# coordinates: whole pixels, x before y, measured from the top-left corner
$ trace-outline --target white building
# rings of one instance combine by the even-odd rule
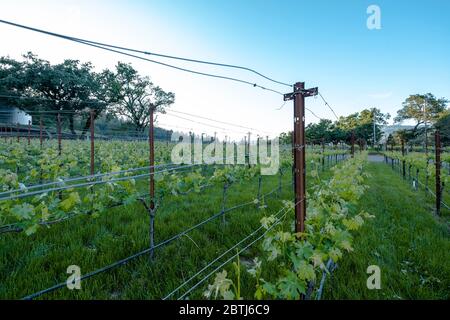
[[[4,102],[0,100],[0,124],[7,125],[28,125],[32,120],[32,116],[31,116],[25,112],[15,107],[12,107],[6,106]]]

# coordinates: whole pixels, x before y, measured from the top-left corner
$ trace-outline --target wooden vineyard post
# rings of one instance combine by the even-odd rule
[[[321,139],[322,155],[322,171],[325,171],[325,145],[324,138]]]
[[[20,126],[18,122],[16,128],[17,139],[17,143],[20,143]]]
[[[155,195],[154,172],[154,160],[155,162],[154,153],[155,151],[154,146],[154,111],[153,106],[150,111],[150,115],[149,136],[149,150],[150,174],[150,201],[150,208],[153,210],[155,207],[154,199]]]
[[[251,136],[251,132],[248,132],[247,147],[247,154],[246,158],[247,157],[248,165],[249,169],[251,167],[250,154],[250,146]]]
[[[404,180],[406,177],[406,163],[404,158],[402,160],[402,174]],[[404,157],[405,155],[405,150],[404,139],[402,139],[401,142],[401,148],[402,156]]]
[[[256,206],[257,208],[262,206],[261,201],[261,196],[262,180],[262,175],[259,175],[258,178],[258,185],[257,200],[258,200],[256,204]]]
[[[222,142],[220,147],[222,148],[222,157],[221,161],[223,161],[223,164],[226,164],[226,149],[227,145],[228,137],[229,136],[225,135],[225,138],[223,142]]]
[[[284,95],[284,101],[294,100],[294,126],[293,139],[294,161],[294,179],[295,201],[295,229],[296,233],[304,233],[305,229],[306,207],[306,170],[305,147],[305,97],[316,96],[318,93],[318,88],[305,89],[305,82],[298,82],[293,86],[294,92]]]
[[[195,135],[191,130],[189,133],[190,144],[188,145],[192,146],[190,148],[190,156],[191,162],[189,163],[193,164],[195,162],[194,151],[194,141]],[[152,118],[152,113],[151,116]]]
[[[257,152],[256,159],[257,163],[260,163],[260,159],[259,155],[260,151],[260,137],[258,134],[257,138],[256,151]]]
[[[417,167],[416,171],[415,184],[415,190],[417,191],[419,187],[418,180],[419,182],[419,170]]]
[[[436,186],[435,185],[436,191],[436,214],[440,216],[441,208],[441,203],[442,199],[441,198],[442,194],[441,185],[441,148],[440,133],[438,129],[435,133],[435,176],[436,176],[435,180]]]
[[[43,142],[43,126],[42,115],[40,118],[40,147],[42,150]]]
[[[429,173],[428,169],[430,160],[428,158],[428,154],[427,152],[427,157],[425,173],[425,195],[427,196],[428,192],[429,188],[428,190],[429,180]]]
[[[95,111],[91,109],[90,114],[90,172],[91,176],[93,176],[95,172],[95,123],[94,125]]]
[[[222,221],[225,225],[226,221],[226,215],[225,217],[226,209],[227,191],[229,186],[228,183],[225,182],[223,187],[222,200],[222,212],[221,210],[222,217]]]
[[[61,128],[61,117],[59,112],[57,115],[57,126],[58,144],[58,153],[60,157],[62,153],[62,145]]]
[[[282,185],[283,171],[281,167],[279,170],[279,181],[278,196],[281,196],[282,192]]]
[[[355,134],[353,129],[351,139],[351,157],[354,158],[355,148]]]
[[[30,146],[31,140],[31,120],[29,120],[28,123],[28,146]]]
[[[153,258],[154,254],[153,247],[154,249],[154,231],[155,209],[155,201],[154,203],[155,196],[154,165],[154,159],[155,161],[154,154],[155,150],[154,145],[154,109],[152,105],[150,110],[149,129],[149,148],[150,178],[149,190],[150,194],[150,204],[149,208],[150,220],[150,243],[151,253],[150,257]]]

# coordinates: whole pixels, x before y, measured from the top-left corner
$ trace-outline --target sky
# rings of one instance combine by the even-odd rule
[[[1,3],[0,19],[73,36],[147,51],[250,67],[272,78],[290,84],[305,82],[307,87],[317,87],[338,115],[344,116],[373,106],[394,116],[404,100],[411,94],[432,92],[435,96],[450,98],[450,1],[444,0],[419,1],[413,0],[344,0],[289,1],[275,0],[160,0],[94,1],[46,0],[41,1],[17,0]],[[284,103],[281,95],[247,85],[185,73],[151,63],[0,24],[0,55],[18,58],[28,50],[55,64],[68,58],[92,62],[99,71],[105,68],[113,68],[118,61],[129,62],[143,75],[151,77],[154,83],[176,94],[176,102],[170,109],[254,128],[253,135],[271,136],[291,130],[293,126],[293,102]],[[220,128],[215,128],[174,117],[173,115],[160,115],[158,120],[162,127],[186,129],[240,139],[248,130],[197,119],[197,122],[208,123]],[[248,72],[163,59],[158,60],[196,70],[240,78],[285,93],[291,92],[291,88],[270,82]],[[333,114],[320,98],[306,98],[306,106],[321,118],[335,119]],[[372,30],[367,27],[369,5],[378,5],[381,13],[381,29]],[[306,123],[318,122],[318,118],[307,110]]]

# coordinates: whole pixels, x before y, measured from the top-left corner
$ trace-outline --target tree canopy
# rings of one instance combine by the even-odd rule
[[[150,109],[156,112],[164,112],[164,109],[174,103],[175,97],[174,93],[167,93],[151,82],[149,77],[142,76],[129,64],[119,62],[114,70],[106,69],[97,73],[90,62],[82,63],[78,60],[67,59],[58,64],[52,64],[29,52],[20,61],[7,57],[0,57],[0,94],[4,96],[25,97],[25,99],[7,98],[9,104],[30,112],[37,111],[54,111],[55,116],[59,110],[68,121],[70,130],[75,134],[74,123],[75,117],[85,118],[85,124],[81,136],[85,134],[90,125],[89,111],[94,109],[96,118],[105,113],[121,118],[133,124],[137,130],[141,130],[148,125]]]
[[[438,121],[441,116],[447,109],[448,100],[444,98],[437,99],[433,94],[429,93],[425,94],[417,94],[411,95],[403,102],[402,107],[397,113],[397,115],[394,120],[398,123],[407,120],[415,120],[415,126],[414,131],[416,131],[420,125],[428,123],[434,124]]]
[[[152,83],[148,77],[141,77],[138,73],[130,64],[119,63],[116,67],[116,77],[117,93],[119,98],[117,103],[113,107],[112,111],[118,115],[128,118],[135,126],[137,130],[141,131],[149,124],[150,112],[164,112],[165,108],[173,104],[176,96],[171,92],[167,93],[160,88]]]

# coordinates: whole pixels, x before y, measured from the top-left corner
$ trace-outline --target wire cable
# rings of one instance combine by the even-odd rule
[[[107,105],[107,103],[98,101],[94,101],[74,100],[63,100],[55,99],[40,97],[20,96],[8,95],[0,95],[0,98],[11,99],[21,99],[25,100],[25,99],[29,100],[44,101],[59,102],[73,104],[77,103],[78,104],[90,104],[103,105]],[[35,112],[42,113],[79,113],[79,112],[68,110],[56,110],[54,111],[25,111],[23,112],[31,113]],[[3,113],[10,113],[10,111],[0,111]]]
[[[305,110],[306,110],[312,114],[313,116],[322,121],[323,120],[327,120],[323,118],[322,118],[317,115],[310,109],[306,107],[305,106]]]
[[[176,115],[168,113],[166,113],[166,115],[187,121],[202,125],[217,129],[223,130],[226,132],[231,132],[241,134],[247,135],[247,132],[232,130],[226,128],[220,127],[202,122],[201,122],[183,117]]]
[[[116,49],[111,49],[115,46],[104,46],[98,43],[91,41],[76,38],[43,30],[19,24],[3,20],[0,20],[0,23],[6,24],[20,28],[44,34],[51,36],[60,38],[93,47],[115,53],[131,57],[160,65],[181,71],[199,75],[227,80],[245,84],[275,93],[280,95],[284,95],[281,92],[270,88],[264,87],[255,83],[248,81],[232,77],[225,76],[193,70],[176,66],[159,61],[145,58],[140,56],[117,50],[118,46]]]
[[[255,131],[263,133],[268,133],[272,134],[270,132],[257,129],[254,128],[241,125],[223,121],[217,120],[210,118],[193,114],[185,112],[174,110],[170,109],[172,110],[166,110],[167,113],[174,113],[183,114],[189,116],[198,118],[214,122],[227,125],[251,130],[251,131]]]
[[[114,45],[103,43],[85,39],[55,33],[25,26],[23,25],[2,20],[0,22],[14,26],[37,32],[65,39],[75,40],[115,49],[159,57],[196,63],[203,64],[218,66],[222,67],[239,69],[251,72],[265,79],[275,83],[289,87],[292,87],[292,85],[279,81],[273,79],[251,68],[237,65],[214,62],[196,59],[187,58],[152,52],[135,49]]]
[[[265,227],[261,226],[255,230],[243,239],[227,250],[213,260],[195,274],[176,288],[163,298],[163,300],[167,300],[168,299],[187,284],[193,280],[219,260],[230,252],[249,239],[256,234]],[[279,212],[274,215],[276,217],[282,213],[287,207],[288,206],[284,206]]]
[[[235,210],[242,207],[242,206],[236,206],[220,212],[206,219],[194,226],[189,228],[170,238],[161,242],[154,246],[146,249],[142,251],[128,257],[115,262],[109,265],[91,272],[80,277],[80,281],[88,279],[99,274],[103,273],[121,266],[137,258],[152,252],[157,249],[165,246],[176,240],[177,240],[194,230],[215,219],[230,211]],[[22,300],[32,300],[43,295],[57,290],[66,287],[66,282],[62,282],[53,286],[22,298]],[[247,205],[251,205],[255,203],[252,201],[247,203]]]
[[[321,93],[322,92],[318,92],[319,95],[325,104],[332,112],[338,121],[339,121],[339,118],[334,110],[325,99]]]
[[[282,217],[278,219],[269,227],[265,230],[263,234],[259,236],[253,241],[228,259],[223,263],[216,268],[206,276],[189,289],[182,295],[176,300],[181,300],[203,283],[209,278],[216,273],[219,269],[223,268],[226,264],[230,263],[233,259],[252,246],[257,242],[263,238],[266,234],[281,222],[284,217],[286,213],[282,216]],[[283,211],[288,207],[286,206],[279,211],[279,212]],[[301,200],[294,205],[297,205],[305,200]],[[250,234],[250,236],[256,235],[255,231],[254,233]]]
[[[171,168],[151,173],[142,174],[133,176],[129,176],[107,180],[88,182],[65,186],[30,192],[26,192],[21,194],[16,194],[11,196],[3,197],[0,196],[0,201],[7,200],[12,200],[24,198],[46,193],[52,192],[63,191],[67,190],[80,188],[85,187],[91,187],[91,186],[116,182],[126,181],[134,179],[140,179],[144,178],[161,173],[168,172],[180,171],[192,168],[201,165],[199,164],[194,164],[192,165],[188,165],[176,168]]]

